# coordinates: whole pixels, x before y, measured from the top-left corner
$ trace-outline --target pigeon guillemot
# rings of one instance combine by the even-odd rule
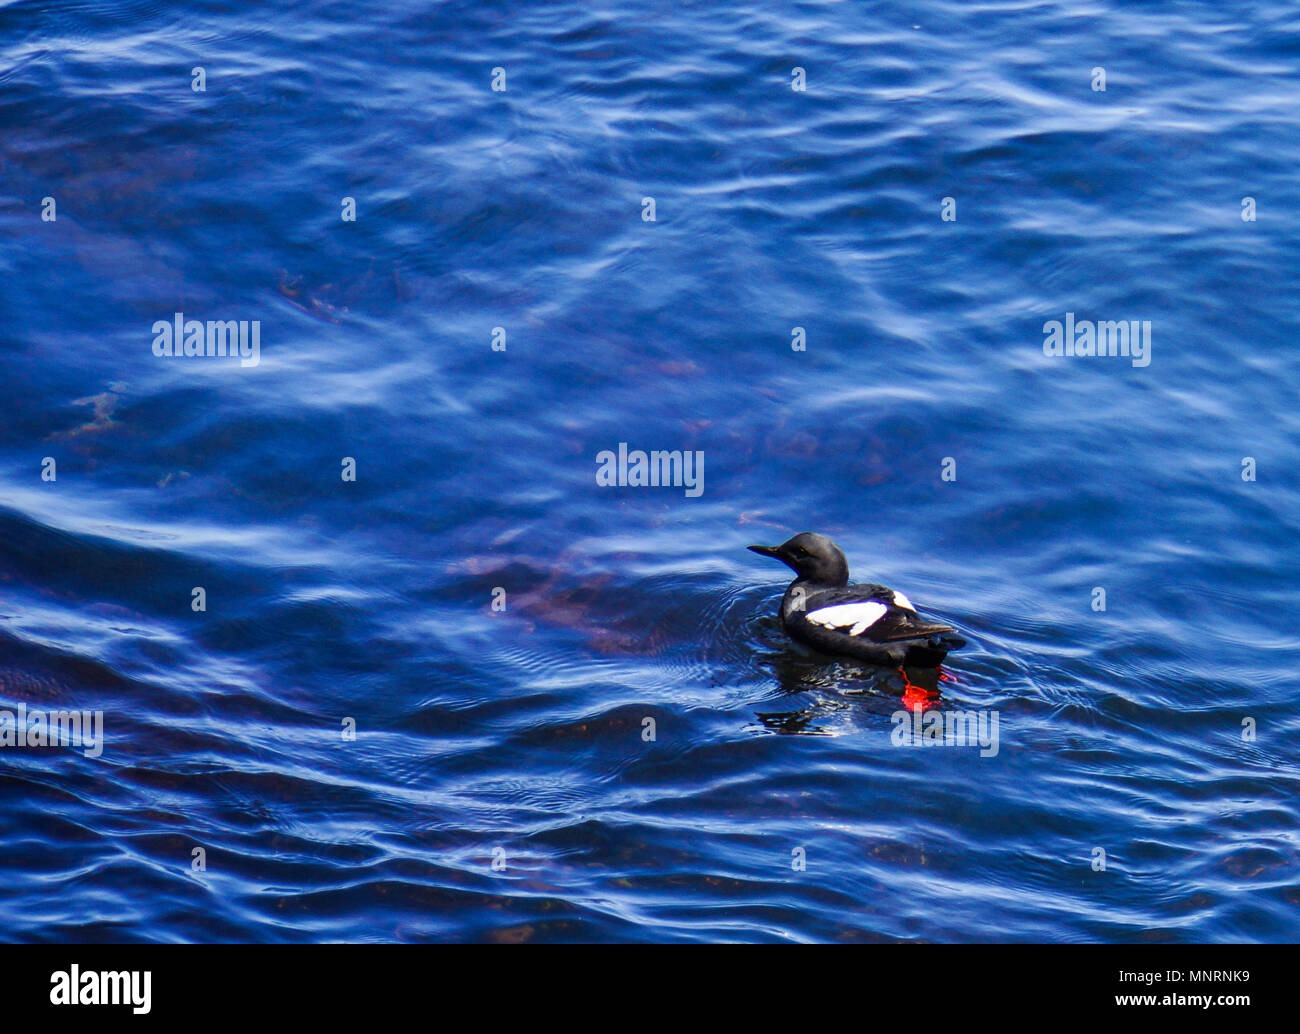
[[[878,584],[848,585],[849,572],[845,556],[832,540],[821,534],[804,531],[778,546],[751,545],[750,551],[781,560],[798,575],[785,592],[780,611],[782,626],[792,638],[826,653],[848,656],[882,666],[937,667],[949,651],[966,644],[952,627],[921,620],[905,595]]]

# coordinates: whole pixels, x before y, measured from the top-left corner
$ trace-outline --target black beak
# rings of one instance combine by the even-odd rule
[[[760,555],[783,560],[784,558],[780,546],[750,545],[748,549]]]

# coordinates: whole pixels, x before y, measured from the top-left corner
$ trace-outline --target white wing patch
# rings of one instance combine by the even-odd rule
[[[916,609],[907,597],[902,593],[895,590],[893,593],[893,601],[896,606],[910,610],[915,613]]]
[[[809,621],[823,627],[840,630],[848,630],[848,635],[859,635],[883,616],[888,610],[887,606],[879,602],[872,601],[841,604],[822,608],[809,612],[806,616]]]

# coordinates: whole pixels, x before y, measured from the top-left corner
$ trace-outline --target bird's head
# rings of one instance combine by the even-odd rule
[[[817,533],[805,532],[794,536],[779,546],[752,545],[748,547],[753,552],[780,560],[794,571],[799,577],[822,585],[839,586],[847,584],[849,574],[847,562],[843,553],[830,538]]]

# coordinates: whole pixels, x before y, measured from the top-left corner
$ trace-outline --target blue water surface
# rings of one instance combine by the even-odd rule
[[[1300,10],[1292,3],[963,2],[199,3],[0,2],[0,347],[7,381],[0,431],[0,708],[101,710],[104,748],[0,746],[0,938],[12,941],[1293,941],[1300,937],[1299,535]],[[967,636],[930,710],[998,717],[998,749],[899,743],[902,676],[825,663],[791,648],[775,620],[785,570],[743,549],[808,529],[834,537],[860,579],[890,584]],[[155,322],[257,320],[260,360],[154,355]],[[701,454],[703,489],[599,485],[597,455],[620,447]],[[1044,324],[1074,320],[1150,322],[1147,357],[1045,355]]]

